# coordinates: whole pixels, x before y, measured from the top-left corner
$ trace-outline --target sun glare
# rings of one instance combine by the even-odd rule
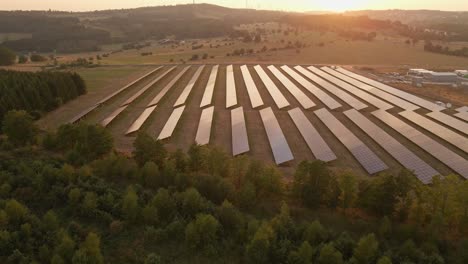
[[[366,9],[367,6],[370,2],[370,0],[327,0],[325,1],[320,1],[320,6],[321,4],[322,9],[330,11],[341,12],[352,10],[361,9]]]

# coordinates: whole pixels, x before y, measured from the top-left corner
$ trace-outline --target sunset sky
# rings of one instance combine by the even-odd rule
[[[309,11],[316,10],[339,11],[367,9],[431,9],[457,11],[468,11],[468,1],[458,0],[444,0],[446,1],[434,0],[291,0],[287,1],[281,0],[247,0],[247,4],[249,8],[282,10],[293,11]],[[66,0],[0,0],[0,10],[47,10],[45,9],[78,11],[129,8],[145,6],[168,5],[191,3],[193,1],[181,0],[78,0],[74,1]],[[201,0],[196,3],[210,3],[230,7],[246,7],[246,0]]]

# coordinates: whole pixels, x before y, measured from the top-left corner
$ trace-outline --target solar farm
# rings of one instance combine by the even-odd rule
[[[292,171],[297,164],[304,160],[321,160],[338,169],[350,169],[365,176],[388,172],[396,172],[404,168],[412,171],[419,180],[428,185],[434,176],[455,173],[468,180],[468,107],[460,107],[454,115],[433,102],[340,67],[319,67],[307,65],[168,65],[149,68],[133,81],[102,98],[96,98],[96,103],[84,109],[69,120],[70,124],[80,121],[100,124],[110,130],[116,139],[117,148],[130,149],[138,131],[143,131],[164,142],[169,148],[186,150],[193,144],[218,146],[234,156],[246,155],[278,165],[284,171]]]

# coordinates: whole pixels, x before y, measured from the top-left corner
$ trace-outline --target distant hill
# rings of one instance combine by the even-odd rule
[[[203,38],[229,35],[234,30],[234,26],[243,23],[248,23],[276,21],[288,13],[276,11],[268,11],[248,9],[236,9],[206,4],[198,4],[194,5],[186,5],[147,7],[132,9],[108,10],[91,12],[25,11],[0,12],[0,33],[26,33],[31,34],[31,38],[7,41],[2,44],[18,51],[34,51],[49,52],[55,50],[62,52],[74,52],[100,49],[99,45],[110,43],[117,43],[141,41],[151,38],[159,39],[171,35],[181,38]]]
[[[418,26],[430,26],[440,24],[463,24],[468,25],[468,12],[454,12],[448,11],[426,10],[364,10],[360,11],[353,11],[345,12],[344,15],[361,16],[367,16],[374,19],[400,21],[403,23]]]

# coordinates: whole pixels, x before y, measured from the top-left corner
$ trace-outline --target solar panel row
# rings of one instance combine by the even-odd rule
[[[264,84],[267,90],[275,102],[275,103],[279,109],[281,109],[290,105],[288,101],[266,73],[261,66],[258,65],[254,67],[254,68],[262,81]]]
[[[464,106],[460,107],[456,109],[455,110],[455,111],[460,112],[468,112],[468,106]]]
[[[264,103],[259,92],[257,87],[254,82],[250,73],[247,66],[243,65],[242,67],[241,65],[241,70],[248,94],[251,102],[252,108],[256,108],[260,106],[264,105]]]
[[[200,106],[200,107],[204,107],[209,105],[212,103],[212,99],[214,91],[215,85],[219,67],[219,65],[217,65],[212,68],[209,79],[204,92]]]
[[[101,105],[97,104],[87,108],[78,114],[68,121],[68,123],[73,124],[79,121],[90,113]]]
[[[122,92],[135,84],[140,81],[157,71],[163,68],[162,66],[160,67],[158,67],[145,74],[139,78],[135,80],[123,87],[119,89],[113,93],[107,96],[98,102],[98,104],[102,104],[108,101]]]
[[[233,106],[237,105],[237,100],[236,87],[235,83],[233,66],[229,65],[226,69],[226,108],[229,108]]]
[[[405,111],[398,114],[414,123],[455,146],[468,153],[468,139],[441,125],[440,125],[433,121],[412,111]]]
[[[468,134],[468,123],[441,112],[431,112],[426,115],[438,121],[455,129],[465,134]]]
[[[387,110],[393,108],[391,105],[373,96],[368,93],[357,88],[321,70],[311,65],[308,69],[323,78],[331,82],[341,88],[347,91],[361,99],[373,105],[379,109]]]
[[[315,106],[315,103],[301,90],[293,83],[282,73],[275,67],[271,65],[267,67],[273,74],[283,85],[295,98],[301,105],[304,109],[309,109]]]
[[[326,162],[332,161],[337,159],[337,157],[324,140],[302,111],[298,108],[293,109],[288,111],[288,112],[294,123],[300,132],[316,159]]]
[[[459,118],[468,122],[468,112],[458,112],[460,113],[455,113],[457,114],[453,115]]]
[[[268,107],[259,111],[261,116],[262,121],[271,147],[276,164],[281,164],[293,160],[294,158],[289,146],[279,124],[271,108],[272,107]]]
[[[366,91],[391,103],[394,105],[406,110],[414,110],[419,109],[419,107],[411,103],[393,95],[381,90],[350,77],[344,74],[327,67],[324,67],[323,70],[332,75],[361,89]]]
[[[160,101],[168,92],[180,79],[188,70],[190,67],[191,66],[187,66],[178,74],[161,90],[153,99],[147,106],[148,107],[155,105],[157,105]]]
[[[183,91],[175,103],[173,107],[176,107],[185,104],[185,103],[193,88],[195,84],[199,78],[205,66],[206,65],[201,65],[194,74],[192,78],[184,89]]]
[[[384,111],[379,110],[371,113],[378,118],[384,123],[398,132],[427,152],[459,174],[464,178],[468,179],[468,161],[439,143],[410,126],[398,118],[389,113]]]
[[[185,109],[185,106],[181,106],[173,110],[173,111],[165,125],[159,135],[158,138],[160,140],[166,139],[171,137],[183,113]]]
[[[238,155],[249,151],[250,150],[245,120],[244,114],[243,107],[239,107],[232,110],[231,111],[232,138],[232,145],[233,157]]]
[[[158,82],[171,72],[176,69],[176,66],[174,66],[169,69],[156,78],[148,84],[139,90],[139,91],[129,98],[122,104],[120,105],[123,106],[128,105],[135,101],[135,100],[149,89],[155,84]]]
[[[197,131],[195,142],[200,145],[205,145],[209,144],[211,132],[212,123],[214,111],[214,106],[213,106],[203,109],[201,115]]]
[[[338,68],[338,71],[363,82],[394,95],[406,100],[414,104],[418,105],[431,111],[440,111],[446,109],[432,102],[423,99],[419,97],[414,95],[395,88],[382,83],[360,75],[342,68]]]
[[[388,166],[369,148],[347,128],[335,117],[327,110],[323,108],[314,112],[319,118],[338,139],[351,153],[358,161],[370,175],[387,169],[388,169]]]
[[[363,115],[354,109],[344,112],[344,114],[369,136],[375,141],[403,166],[414,173],[420,181],[426,184],[430,184],[433,177],[440,174],[428,164],[417,156],[379,127],[373,123]]]
[[[295,80],[315,96],[330,109],[336,109],[342,106],[342,105],[326,93],[324,92],[316,86],[309,81],[304,78],[294,70],[287,66],[282,66],[281,68]]]
[[[145,122],[153,112],[157,106],[155,105],[156,106],[149,107],[145,109],[142,113],[134,122],[127,131],[126,134],[127,135],[135,132],[139,130]]]
[[[367,105],[358,100],[357,99],[346,92],[340,89],[335,86],[312,73],[301,66],[296,66],[295,69],[302,74],[328,91],[333,94],[344,102],[345,102],[353,108],[359,110],[363,110],[361,109],[367,108]]]
[[[125,105],[120,107],[113,112],[106,118],[101,122],[101,124],[103,127],[107,127],[116,117],[128,107],[128,105]]]

